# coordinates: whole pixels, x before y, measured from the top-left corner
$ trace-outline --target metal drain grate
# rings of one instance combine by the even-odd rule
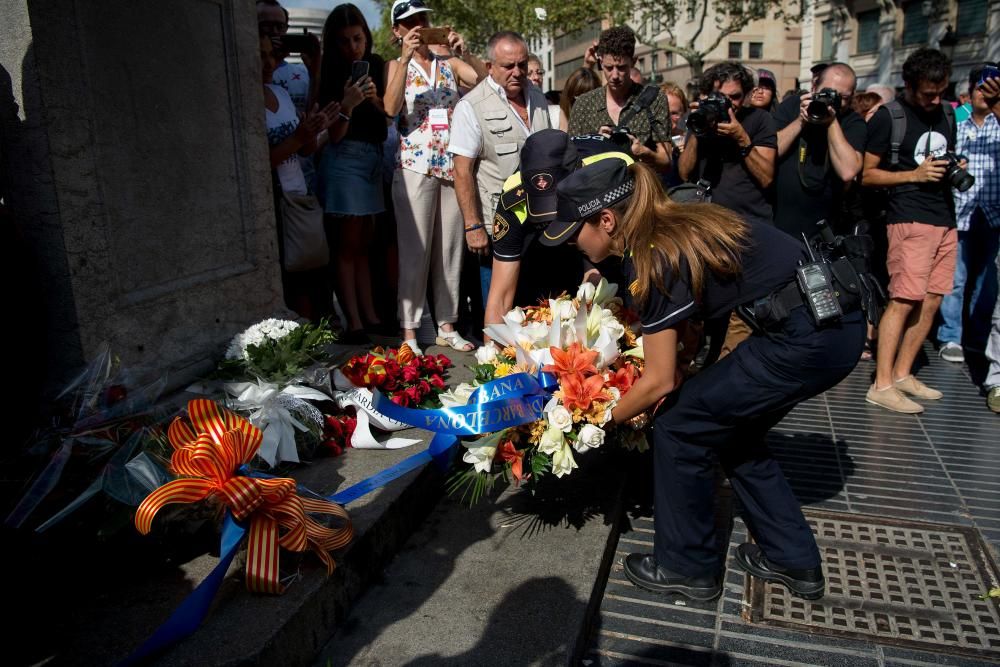
[[[792,597],[785,588],[753,578],[747,592],[752,622],[804,630],[817,634],[874,639],[880,643],[974,655],[1000,655],[1000,615],[996,602],[976,597],[997,585],[997,572],[973,529],[876,517],[811,511],[806,513],[824,559],[828,593],[822,600],[811,602]]]

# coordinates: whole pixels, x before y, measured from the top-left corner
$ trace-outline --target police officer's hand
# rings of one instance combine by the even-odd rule
[[[608,139],[611,135],[614,127],[607,125],[601,125],[598,131],[598,134]]]
[[[484,228],[481,225],[480,228],[465,232],[467,246],[470,251],[480,256],[486,256],[489,251],[489,238]],[[466,227],[471,227],[482,224],[474,221],[472,224],[467,224]]]
[[[729,122],[724,123],[722,122],[718,123],[716,132],[718,136],[732,139],[741,145],[749,144],[751,140],[742,126],[737,119],[734,111],[731,107],[729,110]]]
[[[948,160],[939,160],[927,158],[913,171],[913,182],[918,183],[928,183],[939,182],[945,176]]]

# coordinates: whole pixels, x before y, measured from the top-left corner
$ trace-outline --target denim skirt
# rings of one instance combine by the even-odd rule
[[[341,216],[361,216],[381,213],[385,210],[382,177],[382,145],[352,140],[344,140],[335,144],[328,144],[324,150],[318,176],[318,194],[327,214]]]

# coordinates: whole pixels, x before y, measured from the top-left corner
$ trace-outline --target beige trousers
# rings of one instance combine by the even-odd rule
[[[437,325],[453,323],[457,320],[461,266],[465,246],[463,217],[458,205],[453,182],[403,169],[396,169],[393,180],[392,193],[395,210],[399,256],[398,312],[401,328],[418,330],[426,300],[428,281],[431,286],[434,305],[434,314]]]

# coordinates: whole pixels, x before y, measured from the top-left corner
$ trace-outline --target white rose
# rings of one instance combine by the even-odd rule
[[[549,423],[552,428],[556,428],[565,433],[569,432],[572,428],[573,422],[572,414],[564,406],[560,405],[548,412],[547,417]]]
[[[570,300],[562,300],[557,302],[559,309],[560,318],[565,321],[572,320],[576,317],[577,309]]]
[[[555,475],[560,478],[565,475],[571,473],[573,469],[578,467],[573,456],[571,448],[567,445],[565,445],[553,454],[552,459],[552,470]]]
[[[605,430],[591,424],[585,424],[580,430],[578,434],[577,439],[574,443],[574,449],[581,453],[598,447],[603,444],[605,437]]]
[[[490,472],[496,451],[496,446],[477,446],[476,441],[471,442],[463,442],[462,444],[468,449],[463,456],[463,461],[473,464],[475,469],[479,472]]]
[[[549,335],[549,326],[543,322],[532,322],[522,328],[523,333],[534,346],[534,344],[547,339]]]
[[[478,364],[486,364],[494,362],[498,355],[496,347],[492,344],[488,344],[476,349],[475,356]]]
[[[538,450],[543,453],[551,455],[560,450],[565,445],[565,436],[561,430],[550,426],[544,433],[538,446]]]
[[[615,404],[621,399],[621,394],[620,390],[616,387],[607,387],[606,389],[612,397],[612,402]]]
[[[580,285],[576,297],[582,303],[591,303],[593,300],[596,292],[596,288],[594,284],[588,281]]]

